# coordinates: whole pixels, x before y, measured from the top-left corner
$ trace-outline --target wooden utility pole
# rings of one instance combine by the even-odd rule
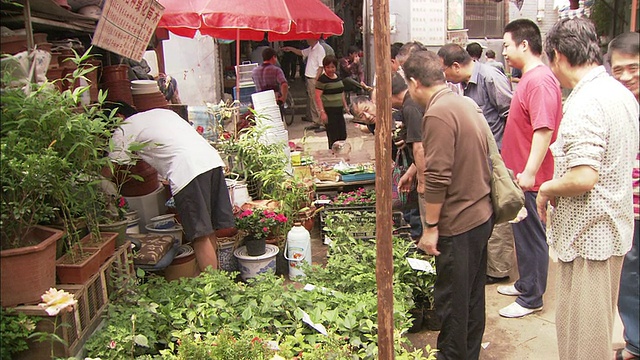
[[[390,32],[389,20],[390,22],[389,0],[373,0],[374,36],[375,59],[377,79],[376,100],[375,158],[376,166],[376,245],[377,253],[376,270],[378,305],[378,359],[389,360],[394,358],[393,319],[393,259],[392,236],[392,205],[391,126],[392,122],[391,109]]]

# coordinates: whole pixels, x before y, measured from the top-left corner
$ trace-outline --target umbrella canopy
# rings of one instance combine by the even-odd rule
[[[340,35],[343,31],[343,21],[319,0],[159,0],[166,9],[158,25],[159,28],[165,28],[177,35],[193,38],[197,30],[202,34],[222,39],[249,40],[259,41],[263,39],[266,31],[270,41],[305,39],[322,35]]]

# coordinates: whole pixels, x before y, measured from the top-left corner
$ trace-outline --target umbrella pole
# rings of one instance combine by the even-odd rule
[[[236,69],[235,67],[236,75],[236,100],[240,103],[240,97],[239,74],[238,72],[240,64],[240,30],[241,29],[237,28],[236,39]],[[238,134],[237,125],[240,115],[238,110],[234,116],[234,139],[237,139],[237,132]]]

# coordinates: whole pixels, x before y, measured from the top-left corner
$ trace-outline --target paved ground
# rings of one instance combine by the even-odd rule
[[[490,285],[486,287],[486,309],[487,319],[483,342],[484,348],[479,359],[486,360],[514,360],[519,359],[545,360],[558,359],[555,326],[555,274],[556,264],[551,261],[550,265],[547,291],[544,297],[544,308],[541,312],[519,319],[504,319],[497,314],[499,309],[510,304],[515,298],[501,295],[496,292],[497,285]],[[352,123],[348,123],[348,141],[352,146],[352,152],[358,154],[360,158],[366,158],[373,159],[375,139],[372,134],[362,134]],[[311,154],[319,152],[327,152],[327,142],[325,133],[307,132],[306,138],[304,142],[305,150]],[[319,263],[324,261],[326,253],[326,246],[321,243],[318,225],[312,232],[313,263]],[[437,332],[430,331],[407,335],[416,347],[421,347],[428,344],[435,348],[437,341]],[[305,133],[304,128],[310,124],[301,120],[299,114],[295,119],[293,124],[288,128],[290,140],[301,144]],[[623,347],[622,326],[619,317],[616,316],[613,338],[614,348]],[[511,279],[517,279],[517,268],[511,271]],[[294,91],[299,91],[299,86],[294,85]]]

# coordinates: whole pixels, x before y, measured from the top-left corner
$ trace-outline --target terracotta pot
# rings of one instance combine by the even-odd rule
[[[55,284],[56,243],[63,235],[64,231],[54,229],[42,226],[35,226],[24,238],[41,241],[38,245],[0,251],[0,291],[1,295],[0,300],[1,306],[5,307],[38,302],[42,294]]]
[[[103,66],[102,71],[101,82],[108,82],[120,80],[129,80],[128,71],[130,66],[121,64],[119,65]]]
[[[72,254],[68,253],[56,261],[56,273],[60,284],[84,284],[94,275],[98,272],[101,265],[99,252],[96,250],[91,250],[87,249],[82,251],[84,256],[80,259],[74,261]],[[76,257],[80,257],[79,253]]]
[[[95,240],[92,234],[87,235],[80,240],[81,245],[83,250],[94,250],[98,251],[98,256],[100,259],[100,264],[102,264],[108,259],[115,253],[116,244],[116,240],[119,236],[119,233],[109,232],[100,232],[100,239]]]
[[[142,160],[138,160],[136,164],[132,166],[116,166],[116,177],[118,182],[123,184],[120,191],[121,195],[128,197],[144,196],[152,193],[157,190],[159,186],[158,175],[157,171],[150,165]],[[128,175],[138,175],[143,178],[143,182],[132,178]]]
[[[215,230],[215,234],[217,238],[223,238],[232,237],[236,235],[238,233],[238,229],[234,227],[230,228],[224,228]]]

